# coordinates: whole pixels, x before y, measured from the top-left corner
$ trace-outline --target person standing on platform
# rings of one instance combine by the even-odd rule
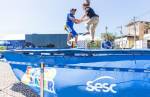
[[[75,48],[77,46],[78,36],[78,35],[74,28],[73,27],[75,22],[76,24],[80,21],[79,20],[75,18],[75,14],[77,10],[78,9],[73,8],[71,9],[69,14],[67,14],[67,20],[64,28],[68,33],[67,44],[68,46],[72,46],[72,44],[71,39],[74,38],[75,38]]]
[[[90,1],[89,0],[85,0],[88,2],[83,4],[83,8],[85,12],[83,16],[81,17],[80,22],[86,22],[86,28],[87,32],[85,33],[84,34],[84,35],[91,34],[92,39],[91,42],[91,43],[94,42],[95,36],[95,31],[97,26],[99,22],[99,17],[95,12],[90,6]]]

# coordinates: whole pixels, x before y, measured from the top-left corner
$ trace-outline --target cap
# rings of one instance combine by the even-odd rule
[[[83,6],[87,7],[90,6],[90,3],[83,3]]]
[[[71,11],[77,11],[77,9],[76,8],[72,8]]]

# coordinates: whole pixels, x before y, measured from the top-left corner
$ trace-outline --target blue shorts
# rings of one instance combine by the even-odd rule
[[[66,26],[66,31],[70,33],[72,33],[72,37],[76,37],[78,35],[76,31],[75,32],[74,28],[67,25]]]

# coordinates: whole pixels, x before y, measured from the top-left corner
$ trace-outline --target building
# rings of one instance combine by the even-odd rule
[[[145,25],[144,30],[144,34],[143,39],[139,40],[136,41],[137,48],[144,48],[145,49],[149,48],[150,50],[150,23],[146,24],[148,25]]]
[[[144,35],[146,32],[146,26],[149,26],[150,24],[150,22],[144,21],[135,21],[137,22],[132,22],[127,25],[126,24],[127,29],[127,33],[125,34],[130,35],[136,36],[135,35],[139,37],[139,40],[143,40],[144,39]]]
[[[126,35],[121,37],[116,38],[114,42],[115,44],[115,48],[119,49],[120,48],[127,49],[135,47],[134,46],[134,36],[130,35]]]
[[[26,47],[30,47],[31,45],[31,47],[40,48],[67,48],[68,47],[66,42],[67,40],[67,34],[27,34],[25,35]]]
[[[137,22],[132,22],[127,25],[126,26],[127,32],[121,37],[117,37],[119,38],[115,39],[115,44],[116,48],[149,48],[149,47],[148,43],[149,45],[150,35],[150,22],[144,21],[135,21]]]
[[[147,29],[146,30],[144,36],[144,41],[145,39],[146,43],[145,47],[150,49],[150,27]]]

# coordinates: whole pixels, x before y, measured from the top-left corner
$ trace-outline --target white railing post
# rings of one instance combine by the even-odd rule
[[[40,78],[40,97],[44,97],[44,63],[42,61],[40,64],[40,69],[41,73]]]

